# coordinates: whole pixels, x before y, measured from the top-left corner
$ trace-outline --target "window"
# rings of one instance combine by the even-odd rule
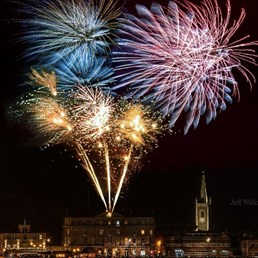
[[[199,222],[201,223],[205,223],[206,219],[205,218],[205,211],[204,210],[200,210],[199,213]]]
[[[131,246],[131,241],[133,240],[126,238],[125,239],[125,244],[127,247]]]
[[[120,239],[121,238],[116,238],[116,245],[119,246],[121,244]]]
[[[141,231],[141,235],[145,235],[145,230],[143,228]]]
[[[39,239],[42,239],[42,235],[39,235]]]
[[[120,226],[120,221],[116,221],[116,226]]]
[[[112,242],[112,237],[109,233],[108,235],[108,244],[110,245]]]

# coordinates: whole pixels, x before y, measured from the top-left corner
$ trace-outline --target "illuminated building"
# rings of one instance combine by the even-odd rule
[[[196,198],[195,210],[196,230],[199,231],[209,231],[210,227],[210,211],[211,199],[208,199],[206,187],[206,182],[204,172],[202,175],[201,187],[200,192],[200,196],[197,200]]]
[[[17,252],[21,253],[22,252],[29,253],[38,252],[46,250],[47,246],[47,234],[45,233],[39,233],[31,232],[31,225],[27,224],[25,219],[24,223],[18,225],[18,231],[20,232],[14,233],[1,233],[0,236],[0,252],[3,254],[9,252]]]
[[[114,212],[111,217],[107,212],[94,217],[84,217],[80,218],[70,217],[65,217],[63,228],[63,244],[66,250],[80,252],[84,249],[90,249],[97,254],[101,255],[117,257],[124,256],[124,257],[135,256],[149,256],[153,251],[155,247],[155,241],[154,237],[155,223],[153,217],[125,217]]]

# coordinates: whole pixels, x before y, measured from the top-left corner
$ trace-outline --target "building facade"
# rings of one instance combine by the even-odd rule
[[[258,239],[245,239],[247,240],[242,240],[241,243],[241,251],[243,256],[246,257],[258,257]]]
[[[231,243],[229,238],[226,234],[220,233],[206,233],[195,232],[191,233],[186,233],[182,235],[178,236],[173,236],[166,240],[166,248],[165,255],[175,257],[219,257],[232,256]]]
[[[64,218],[63,233],[63,244],[66,250],[71,250],[75,252],[80,252],[84,249],[88,249],[99,255],[118,257],[122,256],[126,257],[141,256],[149,256],[153,251],[155,247],[154,239],[155,233],[155,224],[154,217],[125,217],[117,213],[113,213],[112,216],[107,216],[107,212],[94,217],[84,217],[80,218],[68,217]]]
[[[32,253],[46,250],[47,246],[48,239],[47,238],[47,234],[42,232],[38,233],[31,232],[31,225],[27,224],[25,220],[24,219],[24,223],[18,225],[18,232],[16,233],[1,233],[0,236],[0,252],[3,254],[10,252],[16,252],[20,253],[24,252],[28,253],[28,252]]]

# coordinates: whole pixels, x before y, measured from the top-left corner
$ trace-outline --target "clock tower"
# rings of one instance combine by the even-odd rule
[[[197,231],[209,231],[210,227],[210,214],[211,200],[210,198],[208,199],[206,187],[206,184],[205,175],[203,171],[202,176],[201,185],[200,194],[199,198],[196,198],[195,209],[195,216]]]

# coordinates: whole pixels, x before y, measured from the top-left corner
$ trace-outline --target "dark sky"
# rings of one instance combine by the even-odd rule
[[[190,129],[189,133],[185,136],[181,133],[164,137],[159,141],[159,147],[149,154],[143,162],[143,169],[134,175],[128,189],[118,201],[116,211],[125,214],[142,215],[155,215],[159,223],[184,224],[194,224],[194,203],[200,189],[201,172],[205,171],[206,175],[208,195],[212,197],[213,209],[213,223],[217,230],[228,230],[258,229],[258,100],[258,85],[254,84],[252,91],[240,75],[236,73],[241,96],[240,102],[235,102],[218,115],[217,119],[206,125],[202,120],[197,130]],[[11,40],[11,35],[17,32],[17,26],[1,22],[1,90],[0,99],[1,103],[0,166],[1,177],[0,182],[0,232],[16,229],[16,225],[25,218],[32,224],[32,229],[46,231],[58,235],[64,215],[73,216],[87,216],[95,215],[104,211],[104,207],[89,181],[87,176],[76,160],[71,158],[71,153],[64,150],[63,146],[57,146],[43,151],[37,148],[28,146],[24,136],[21,131],[8,127],[4,115],[5,107],[14,101],[17,86],[22,80],[24,62],[17,57],[21,54],[22,47]],[[257,23],[258,19],[257,12],[258,3],[251,0],[232,0],[233,10],[234,15],[239,13],[241,7],[246,8],[247,16],[239,32],[245,35],[250,34],[252,39],[258,39]],[[1,1],[1,14],[4,18],[15,15],[15,9],[11,12],[9,2]],[[249,66],[258,79],[258,68]],[[241,205],[231,205],[232,200],[241,200]],[[136,1],[130,0],[130,10]],[[255,201],[248,206],[247,200]],[[149,5],[150,1],[144,1]]]

